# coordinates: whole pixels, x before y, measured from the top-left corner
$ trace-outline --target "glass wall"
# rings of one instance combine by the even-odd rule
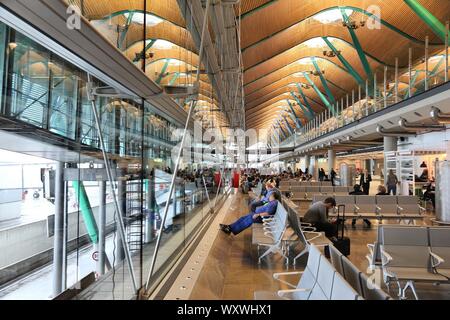
[[[3,82],[4,74],[5,62],[4,58],[5,58],[6,47],[8,44],[7,45],[6,31],[6,27],[4,24],[0,24],[0,89],[3,88]],[[2,101],[3,97],[1,95],[0,97],[0,109],[1,111]]]
[[[76,299],[132,299],[141,288],[152,289],[155,282],[179,256],[202,224],[210,220],[216,197],[222,198],[226,191],[225,174],[220,174],[222,168],[205,167],[194,171],[190,163],[178,172],[173,195],[169,198],[169,189],[173,173],[172,152],[179,139],[173,139],[172,131],[181,125],[166,118],[147,101],[116,96],[106,97],[95,96],[94,107],[88,98],[86,73],[13,29],[0,24],[0,62],[6,69],[0,78],[2,85],[1,116],[19,130],[13,132],[0,130],[0,148],[15,152],[18,156],[12,158],[11,168],[23,167],[27,175],[40,177],[40,184],[32,187],[21,184],[22,197],[16,197],[9,202],[21,216],[5,223],[0,220],[0,269],[5,276],[0,278],[0,285],[9,282],[14,285],[0,291],[0,299],[16,298],[51,299],[80,282],[92,284]],[[22,156],[31,154],[39,159],[30,166],[23,163]],[[101,139],[102,137],[111,174],[111,179],[105,167]],[[151,269],[157,237],[161,238],[157,259]],[[23,174],[19,175],[6,168],[14,180],[23,180]],[[23,276],[32,274],[34,280],[26,283],[20,280]],[[94,109],[98,113],[101,136],[96,124]],[[93,86],[108,85],[93,78]],[[59,290],[53,290],[53,283],[61,284]],[[34,267],[20,269],[24,263]],[[27,214],[33,215],[33,219],[28,219]],[[167,216],[163,223],[166,206]]]

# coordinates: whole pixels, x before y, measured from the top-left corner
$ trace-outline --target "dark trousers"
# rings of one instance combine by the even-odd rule
[[[253,219],[253,217],[254,213],[252,212],[248,214],[244,216],[243,216],[230,225],[230,228],[233,234],[238,234],[244,230],[249,227],[254,223],[260,223],[263,221],[262,220],[259,216],[257,219]]]
[[[366,195],[369,195],[370,184],[368,183],[362,185],[363,191]]]
[[[424,199],[427,200],[427,199],[431,200],[433,207],[434,209],[435,207],[435,194],[427,191],[424,194]]]
[[[316,231],[321,232],[325,232],[326,237],[330,238],[333,237],[337,237],[337,231],[338,233],[337,226],[338,225],[328,222],[317,222],[313,224],[316,229]]]
[[[391,192],[392,190],[392,194],[395,195],[396,195],[396,191],[397,187],[396,185],[387,185],[387,193],[390,194],[391,194]]]

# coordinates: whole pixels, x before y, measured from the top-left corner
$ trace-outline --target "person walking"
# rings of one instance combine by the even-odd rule
[[[386,180],[387,192],[389,194],[391,194],[391,190],[393,195],[396,195],[397,185],[399,182],[398,178],[397,177],[394,173],[392,169],[390,169]]]

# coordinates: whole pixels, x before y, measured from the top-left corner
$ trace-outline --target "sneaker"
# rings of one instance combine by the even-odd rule
[[[229,225],[221,224],[220,225],[220,229],[227,234],[230,234],[231,232],[230,226]]]
[[[370,228],[371,226],[371,222],[368,220],[365,221],[367,228]]]

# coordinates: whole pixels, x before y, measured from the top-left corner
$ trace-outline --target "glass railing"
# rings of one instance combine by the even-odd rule
[[[56,297],[82,299],[131,299],[139,295],[144,287],[151,290],[181,254],[201,226],[213,217],[211,208],[218,207],[225,197],[230,181],[230,172],[210,163],[207,170],[192,163],[186,163],[175,181],[174,195],[168,197],[172,175],[172,151],[179,139],[172,140],[172,131],[177,126],[155,112],[150,103],[141,99],[96,96],[93,102],[89,100],[87,90],[88,74],[9,27],[0,22],[0,41],[1,122],[7,130],[0,130],[0,148],[15,152],[11,166],[1,167],[4,183],[0,183],[0,299],[52,299]],[[37,164],[32,165],[22,158],[33,155]],[[111,171],[111,178],[105,168],[105,155]],[[107,85],[93,78],[93,86]],[[18,212],[14,217],[7,215],[13,209]],[[167,204],[168,210],[164,223],[164,210]],[[155,249],[158,237],[160,241],[157,252]],[[98,129],[95,112],[98,116]]]
[[[363,118],[409,98],[415,96],[440,85],[447,81],[450,74],[445,62],[446,52],[445,48],[438,50],[434,49],[435,53],[428,58],[428,63],[423,59],[409,67],[401,69],[399,68],[387,67],[380,71],[374,71],[374,78],[366,81],[365,85],[360,85],[337,101],[326,111],[315,115],[315,117],[306,122],[301,129],[297,129],[297,133],[294,140],[293,135],[286,138],[282,143],[283,145],[291,143],[295,140],[296,146],[297,145],[310,141],[335,130],[351,124]]]

